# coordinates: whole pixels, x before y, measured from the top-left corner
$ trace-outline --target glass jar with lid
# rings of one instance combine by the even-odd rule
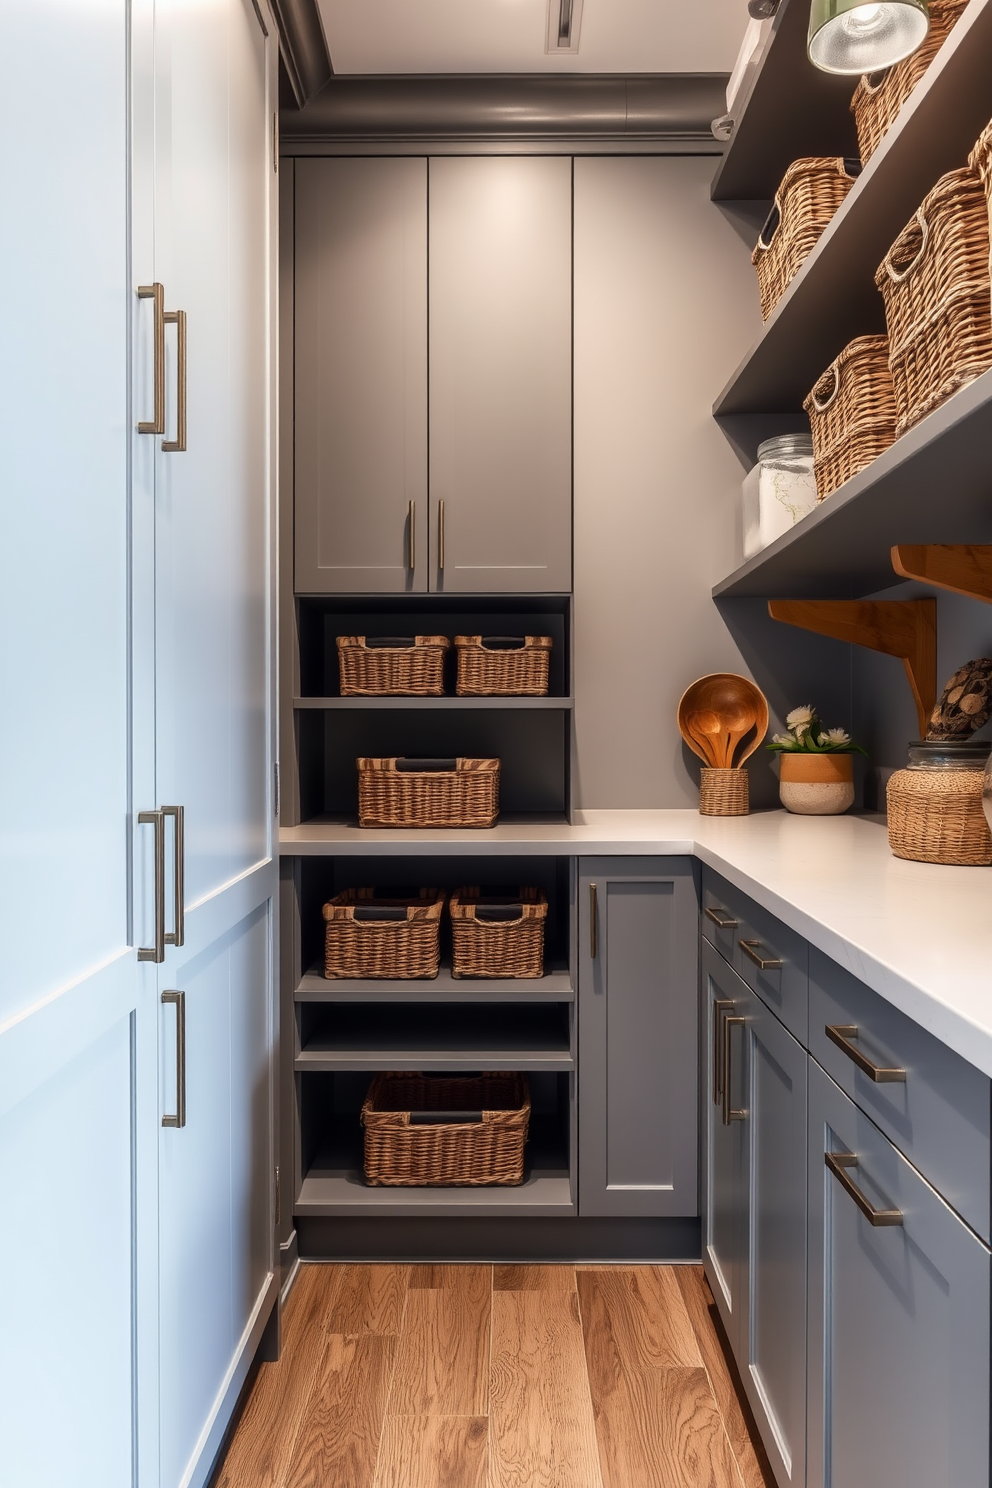
[[[889,843],[895,856],[918,861],[974,866],[992,865],[992,837],[983,807],[983,794],[992,743],[969,738],[961,740],[923,740],[910,743],[908,766],[890,776],[887,789]]]
[[[787,532],[817,505],[817,497],[812,440],[809,434],[785,434],[763,441],[758,447],[758,462],[743,482],[743,529],[745,558],[750,557]]]

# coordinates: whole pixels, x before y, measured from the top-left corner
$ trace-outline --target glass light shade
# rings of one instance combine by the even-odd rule
[[[878,3],[860,3],[856,0],[812,0],[808,45],[809,59],[820,69],[831,73],[857,75],[874,72],[889,67],[915,51],[923,41],[930,26],[926,0],[882,0]]]

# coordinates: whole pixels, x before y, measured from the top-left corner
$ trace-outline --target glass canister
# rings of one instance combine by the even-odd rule
[[[806,434],[786,434],[763,441],[758,448],[758,462],[745,478],[743,485],[743,542],[745,558],[751,557],[786,532],[816,507],[817,499],[812,439]]]
[[[909,745],[909,766],[891,775],[887,789],[889,847],[896,856],[916,861],[971,866],[992,865],[992,837],[983,806],[983,791],[992,743],[970,739],[914,742]]]

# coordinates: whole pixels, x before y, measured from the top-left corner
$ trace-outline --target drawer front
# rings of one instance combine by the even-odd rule
[[[810,949],[809,1049],[819,1063],[957,1212],[985,1241],[990,1236],[990,1104],[992,1097],[989,1079],[821,952]]]
[[[711,870],[704,870],[701,925],[704,937],[718,950],[752,990],[757,993],[799,1041],[805,1045],[808,1026],[808,947],[803,938]]]
[[[704,870],[702,894],[702,912],[701,923],[703,936],[736,970],[739,965],[740,954],[738,940],[743,927],[742,908],[746,898],[709,870]]]

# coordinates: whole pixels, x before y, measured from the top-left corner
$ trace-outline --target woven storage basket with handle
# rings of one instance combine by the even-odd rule
[[[887,786],[888,836],[893,855],[914,861],[971,866],[992,865],[992,840],[982,806],[983,770],[946,771],[902,769],[892,774]]]
[[[992,310],[989,273],[989,213],[979,173],[967,166],[942,176],[891,248],[874,276],[884,298],[889,340],[889,356],[898,416],[896,434],[901,434],[992,366]]]
[[[541,890],[530,886],[505,892],[463,886],[451,894],[450,909],[452,928],[452,973],[454,977],[515,978],[537,978],[543,976],[545,924],[548,912],[548,900]]]
[[[414,759],[362,757],[357,760],[359,779],[359,824],[363,827],[492,827],[498,818],[500,760],[488,758]]]
[[[806,157],[796,160],[788,167],[776,194],[772,210],[761,231],[751,259],[758,277],[762,314],[766,320],[850,190],[860,171],[860,162],[841,158]]]
[[[516,1072],[493,1072],[475,1076],[436,1077],[405,1073],[379,1073],[372,1082],[361,1113],[364,1136],[364,1166],[367,1183],[374,1186],[456,1186],[519,1185],[524,1179],[524,1158],[531,1108],[527,1078]]]
[[[325,977],[330,978],[394,979],[437,978],[440,961],[440,926],[445,893],[432,888],[419,889],[416,894],[391,896],[388,892],[362,888],[345,890],[323,905],[325,928]]]
[[[896,405],[888,357],[888,338],[884,335],[862,336],[849,343],[816,383],[803,405],[810,420],[814,452],[814,466],[818,497],[821,501],[892,445],[896,436]]]
[[[969,166],[976,170],[982,182],[986,195],[990,224],[992,229],[992,121],[986,127],[969,156]]]
[[[546,636],[506,637],[454,636],[458,665],[456,691],[459,696],[497,695],[544,696],[548,691],[550,654],[554,640]]]
[[[444,657],[451,644],[446,636],[384,637],[338,636],[337,640],[341,696],[441,696],[444,691]]]
[[[866,163],[895,119],[907,99],[930,65],[956,21],[967,5],[968,0],[929,0],[930,29],[922,45],[906,59],[888,69],[862,77],[851,100],[862,163]]]

